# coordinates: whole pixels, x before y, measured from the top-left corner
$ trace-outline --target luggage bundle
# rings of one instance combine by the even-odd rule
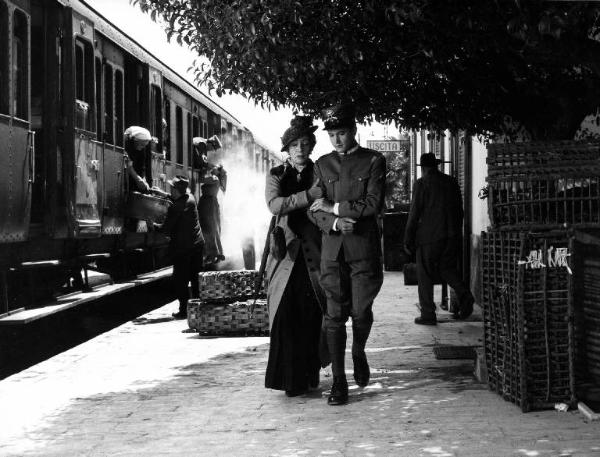
[[[204,272],[200,274],[200,298],[188,301],[188,326],[200,333],[208,335],[250,335],[264,335],[269,333],[269,319],[264,278],[259,278],[259,272],[254,270],[234,270],[232,271],[216,271]]]

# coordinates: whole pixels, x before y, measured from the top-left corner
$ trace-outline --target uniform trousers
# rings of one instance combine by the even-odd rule
[[[458,237],[452,237],[421,245],[417,247],[416,254],[418,289],[419,301],[421,309],[421,316],[427,318],[435,317],[434,290],[434,284],[444,281],[454,290],[457,295],[458,300],[462,303],[466,296],[470,294],[468,287],[466,286],[458,269],[458,264],[460,240]]]
[[[383,282],[383,270],[380,257],[374,258],[346,261],[342,249],[336,261],[321,259],[321,285],[325,292],[327,300],[327,311],[325,317],[325,324],[327,336],[327,341],[332,361],[332,371],[334,376],[345,376],[344,359],[346,344],[346,328],[345,324],[350,316],[352,317],[353,337],[352,353],[354,357],[364,357],[364,349],[373,321],[372,307],[374,299],[379,291]]]
[[[189,297],[188,285],[191,281],[192,297],[199,297],[199,274],[202,270],[203,266],[203,243],[199,243],[192,248],[186,251],[180,251],[173,254],[173,279],[176,296],[179,302],[179,312],[187,312],[187,304]]]

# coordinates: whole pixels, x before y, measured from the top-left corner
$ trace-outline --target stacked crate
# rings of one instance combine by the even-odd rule
[[[571,403],[575,401],[575,369],[574,291],[572,275],[574,241],[568,229],[600,227],[600,143],[564,141],[492,145],[488,147],[488,206],[492,228],[483,234],[482,257],[482,279],[486,359],[489,387],[527,411],[552,407],[557,402]]]
[[[541,256],[546,267],[530,268],[531,252],[554,252],[558,249],[570,249],[572,241],[562,232],[533,233],[497,230],[484,233],[482,254],[484,319],[485,325],[485,350],[489,387],[506,399],[520,406],[523,411],[548,408],[559,402],[574,402],[573,343],[573,309],[571,277],[566,266],[548,266],[548,256]]]
[[[225,335],[244,334],[261,335],[268,334],[269,328],[269,315],[267,306],[264,277],[261,281],[261,285],[258,294],[255,293],[255,285],[258,280],[258,272],[254,270],[236,270],[232,271],[213,271],[201,273],[199,281],[200,298],[190,300],[188,304],[188,326],[204,335]]]

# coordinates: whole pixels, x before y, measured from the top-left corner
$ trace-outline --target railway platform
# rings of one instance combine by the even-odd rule
[[[517,406],[508,403],[475,379],[472,360],[437,360],[432,349],[440,345],[479,346],[483,342],[481,316],[476,314],[466,322],[456,322],[440,311],[440,324],[435,327],[414,325],[417,297],[416,286],[404,286],[401,274],[386,271],[383,288],[374,305],[375,323],[367,348],[372,371],[371,383],[364,390],[354,386],[349,362],[350,403],[342,407],[327,406],[325,397],[332,380],[329,370],[322,371],[321,388],[302,396],[291,398],[263,387],[268,348],[268,337],[211,338],[185,332],[187,323],[169,318],[177,306],[175,301],[0,382],[0,456],[315,456],[579,456],[600,455],[600,422],[586,422],[578,411],[561,412],[553,410],[523,414]]]

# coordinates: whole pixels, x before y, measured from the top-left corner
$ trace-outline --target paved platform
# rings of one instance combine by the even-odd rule
[[[436,327],[414,326],[416,287],[404,287],[400,273],[386,273],[383,289],[375,303],[375,323],[368,346],[369,360],[374,372],[369,387],[360,390],[353,383],[349,361],[350,404],[330,408],[324,398],[332,380],[329,370],[322,371],[322,388],[300,397],[288,398],[281,392],[267,390],[262,385],[268,350],[268,338],[203,338],[193,333],[184,333],[186,321],[172,321],[169,316],[176,308],[175,302],[104,334],[84,344],[0,382],[0,456],[438,456],[577,456],[600,455],[600,423],[586,422],[578,411],[545,411],[525,414],[474,380],[471,360],[436,360],[432,349],[435,344],[482,345],[482,323],[476,318],[466,323],[447,320]]]

